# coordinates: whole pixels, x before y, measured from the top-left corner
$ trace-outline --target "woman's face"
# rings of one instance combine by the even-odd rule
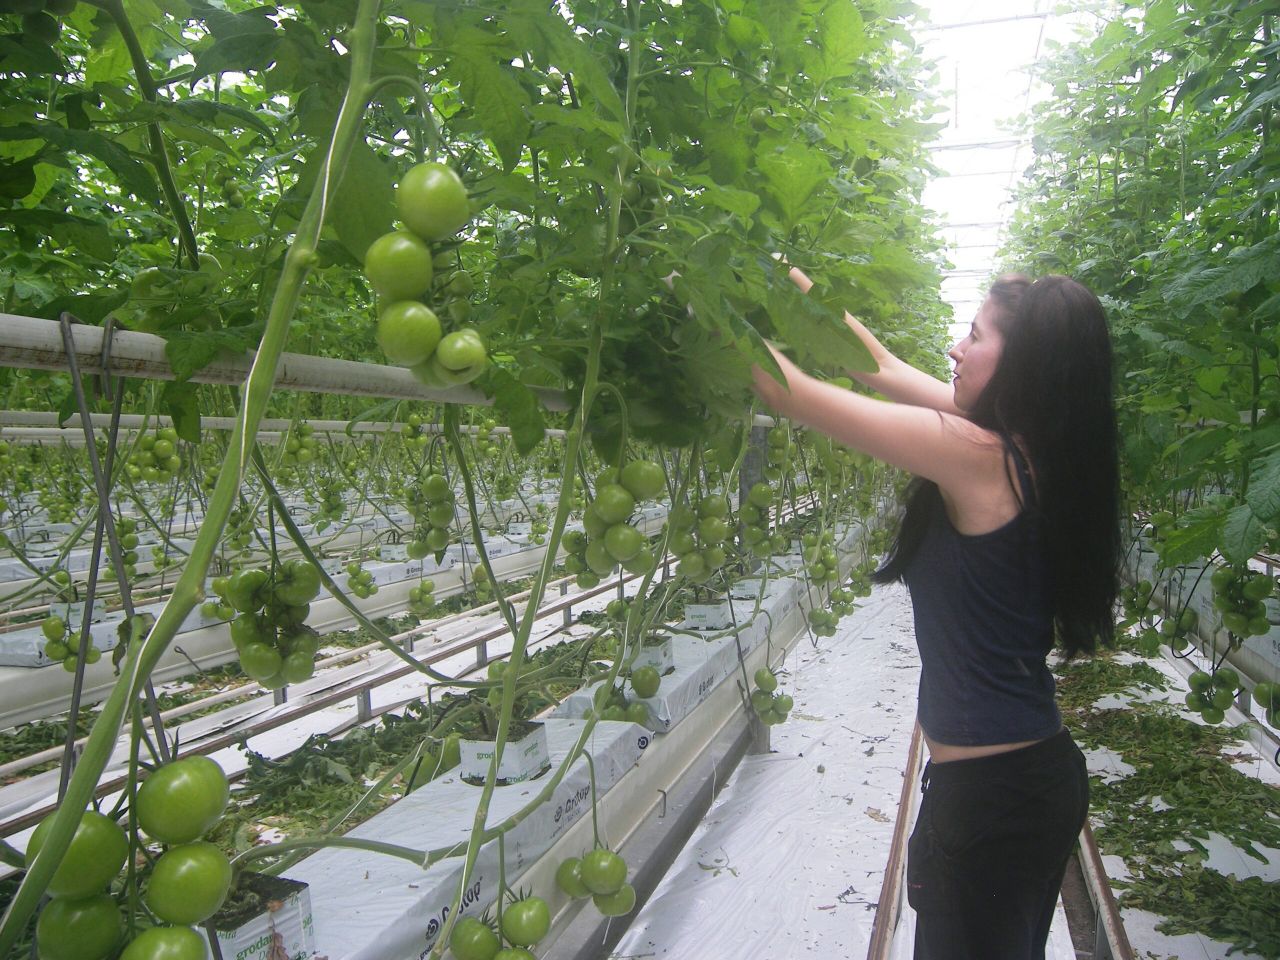
[[[957,407],[962,410],[970,410],[991,378],[998,364],[1003,347],[1003,337],[996,325],[997,307],[989,297],[984,303],[973,320],[969,334],[952,348],[949,355],[955,364],[953,380],[954,398]]]

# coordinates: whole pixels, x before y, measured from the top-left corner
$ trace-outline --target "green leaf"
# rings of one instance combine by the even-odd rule
[[[1246,502],[1261,522],[1274,525],[1280,517],[1280,450],[1274,450],[1266,456],[1254,462],[1251,466]]]
[[[389,166],[362,141],[354,145],[343,172],[342,178],[331,201],[328,218],[343,245],[358,262],[363,262],[365,253],[372,242],[391,229],[395,218],[393,173]]]
[[[190,80],[191,84],[209,75],[231,72],[236,73],[250,73],[264,69],[272,63],[283,36],[275,34],[245,33],[231,36],[216,42],[198,55]]]
[[[826,180],[830,172],[822,158],[806,145],[792,140],[780,146],[775,142],[762,144],[755,161],[766,179],[766,193],[776,203],[787,231],[798,220],[811,196]]]
[[[1223,556],[1232,564],[1243,564],[1261,549],[1266,539],[1266,527],[1255,514],[1248,503],[1236,505],[1226,516],[1222,531],[1222,540],[1219,548]]]
[[[33,76],[40,75],[61,75],[67,72],[66,64],[54,49],[41,44],[17,42],[19,35],[0,36],[0,73],[9,74],[20,73]]]
[[[771,291],[769,299],[771,315],[788,343],[793,345],[813,363],[825,369],[834,369],[842,373],[846,371],[874,371],[878,367],[863,341],[843,322],[843,310],[831,310],[824,302],[816,284],[806,296],[795,290],[780,286]]]
[[[1172,566],[1191,563],[1210,555],[1217,547],[1222,537],[1225,514],[1223,506],[1216,504],[1208,504],[1188,511],[1181,516],[1176,527],[1168,531],[1163,542],[1159,546],[1160,557],[1166,566]]]
[[[744,220],[750,218],[760,206],[759,197],[754,192],[719,185],[708,176],[694,175],[686,177],[688,181],[703,188],[701,198],[707,203],[734,214]]]
[[[198,443],[200,439],[200,417],[196,384],[188,382],[169,381],[165,384],[161,394],[162,409],[172,418],[174,428],[180,438],[192,443]]]
[[[511,70],[495,62],[488,51],[466,47],[454,58],[453,67],[459,78],[462,97],[475,113],[477,123],[493,143],[502,160],[505,172],[510,172],[519,160],[530,131],[526,110],[530,105],[529,95],[516,79]]]
[[[137,122],[156,122],[184,126],[197,125],[232,130],[237,128],[258,130],[268,137],[272,136],[272,129],[259,117],[249,110],[224,103],[192,98],[173,102],[145,102],[137,104],[122,120]]]
[[[224,351],[239,354],[256,346],[261,336],[263,325],[258,323],[226,329],[194,332],[172,331],[164,333],[166,341],[165,351],[166,357],[178,381],[186,381],[194,374],[218,358]]]
[[[128,150],[109,138],[93,131],[67,129],[53,123],[25,124],[0,128],[0,140],[16,140],[43,139],[55,148],[95,157],[107,165],[118,176],[122,189],[145,200],[159,202],[160,195],[150,168],[138,161]]]
[[[816,18],[819,26],[818,45],[822,53],[821,68],[814,77],[817,82],[822,83],[837,77],[848,76],[858,68],[867,45],[865,26],[862,16],[856,5],[845,0],[831,0]]]
[[[1277,256],[1280,252],[1280,234],[1273,234],[1251,247],[1239,247],[1231,251],[1225,262],[1215,259],[1208,262],[1222,264],[1184,273],[1170,283],[1163,297],[1184,315],[1194,306],[1223,298],[1230,293],[1249,290],[1258,283],[1274,275]]]
[[[485,377],[482,384],[487,394],[493,398],[495,411],[511,430],[511,436],[520,455],[528,455],[545,437],[545,419],[536,394],[507,370],[496,367]]]

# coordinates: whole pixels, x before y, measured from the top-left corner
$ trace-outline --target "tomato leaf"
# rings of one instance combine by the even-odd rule
[[[1209,555],[1215,550],[1222,536],[1227,504],[1219,503],[1210,503],[1187,511],[1179,518],[1177,526],[1167,532],[1163,542],[1157,547],[1162,561],[1167,567],[1190,563]]]
[[[1246,502],[1261,522],[1273,525],[1280,517],[1280,450],[1273,450],[1267,455],[1253,462],[1251,466]]]
[[[1223,525],[1220,549],[1224,557],[1232,564],[1244,564],[1263,547],[1267,534],[1266,527],[1248,503],[1238,505],[1227,514]]]
[[[43,139],[55,148],[94,157],[106,164],[119,179],[121,187],[142,199],[159,202],[160,196],[155,180],[149,168],[137,160],[129,150],[107,137],[96,132],[83,130],[69,130],[54,123],[22,124],[0,128],[0,141]]]
[[[545,437],[545,419],[536,394],[508,371],[503,369],[494,369],[486,376],[481,384],[487,394],[493,398],[495,410],[510,429],[512,438],[518,452],[522,455],[529,454]]]
[[[530,105],[529,95],[515,78],[511,71],[494,61],[489,51],[464,48],[453,60],[453,67],[459,77],[462,97],[472,108],[479,124],[492,142],[503,162],[504,172],[510,172],[518,162],[529,134],[529,123],[525,112]]]
[[[196,385],[188,381],[172,381],[165,384],[161,396],[161,401],[164,411],[171,417],[174,428],[180,438],[192,443],[198,443],[200,439],[200,415]]]
[[[761,143],[755,163],[765,177],[767,194],[776,202],[787,231],[799,219],[809,199],[827,178],[830,171],[824,160],[807,146],[790,138],[780,145],[776,142]]]
[[[343,245],[358,262],[362,262],[366,251],[372,242],[390,229],[395,216],[394,201],[394,183],[391,169],[364,142],[354,145],[329,209],[329,220]]]
[[[197,332],[171,331],[164,334],[166,341],[165,351],[166,357],[178,381],[188,380],[192,375],[210,364],[224,352],[241,353],[256,346],[261,336],[263,325],[260,321],[249,325],[220,330],[201,331]]]

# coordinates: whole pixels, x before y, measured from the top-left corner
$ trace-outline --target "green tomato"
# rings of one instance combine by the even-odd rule
[[[414,233],[401,230],[382,235],[369,246],[364,259],[365,274],[379,297],[391,302],[411,300],[419,297],[430,289],[433,276],[432,254],[426,243]]]
[[[67,632],[67,625],[65,621],[62,617],[56,615],[52,615],[47,617],[42,621],[41,626],[42,633],[47,640],[52,641],[59,641],[63,639]]]
[[[755,671],[754,678],[757,687],[767,693],[771,693],[777,688],[778,684],[777,678],[768,667],[762,667]]]
[[[272,591],[276,599],[290,606],[301,606],[310,603],[319,594],[321,586],[321,576],[319,568],[309,561],[301,559],[293,559],[282,564],[273,583]]]
[[[531,896],[510,905],[503,910],[501,920],[502,933],[510,942],[518,946],[531,946],[546,936],[550,926],[550,912],[546,901],[539,897]]]
[[[622,484],[603,484],[598,487],[593,505],[596,515],[608,526],[625,522],[635,509],[635,498]]]
[[[588,544],[585,554],[585,560],[590,570],[601,577],[609,575],[617,567],[617,561],[608,549],[604,540],[594,540]]]
[[[463,917],[455,924],[450,939],[449,946],[457,960],[493,960],[501,947],[501,942],[498,936],[489,925],[474,917]]]
[[[270,574],[263,568],[248,568],[236,572],[229,580],[226,592],[227,600],[235,610],[242,612],[252,612],[261,608],[269,598],[266,589],[270,580]]]
[[[457,371],[446,368],[441,362],[437,352],[423,362],[410,368],[416,379],[426,386],[436,389],[445,389],[466,384],[480,376],[488,366],[487,356],[472,366]]]
[[[592,896],[591,891],[583,884],[581,874],[581,859],[576,857],[570,857],[561,862],[556,872],[556,884],[566,894],[575,899],[583,899]]]
[[[597,894],[593,896],[593,903],[603,916],[618,917],[627,915],[634,909],[636,902],[636,893],[634,888],[631,884],[623,883],[619,889],[611,894]]]
[[[617,854],[604,848],[595,848],[582,858],[581,869],[581,876],[584,886],[594,894],[608,896],[618,892],[625,885],[627,868],[625,860]]]
[[[756,482],[750,489],[748,495],[748,499],[751,504],[761,509],[769,507],[773,499],[773,489],[768,483],[762,482]]]
[[[619,562],[625,562],[635,557],[645,545],[645,539],[642,533],[635,527],[625,523],[615,523],[606,530],[604,542],[605,547],[613,559]]]
[[[114,820],[89,809],[83,815],[64,854],[48,886],[48,892],[56,896],[82,898],[104,891],[123,866],[128,853],[128,840],[124,831]],[[54,817],[52,813],[41,821],[31,836],[26,849],[26,866],[30,867],[47,839]]]
[[[494,956],[493,960],[536,960],[534,954],[522,947],[509,947],[501,950]]]
[[[635,669],[631,675],[631,685],[636,696],[643,699],[655,696],[661,684],[661,677],[656,668],[650,665],[646,665]]]
[[[245,674],[253,680],[261,682],[279,674],[282,666],[282,658],[278,650],[263,643],[249,643],[239,650],[240,656],[241,668]]]
[[[650,546],[646,543],[637,554],[630,559],[622,563],[623,569],[630,573],[643,576],[653,570],[656,565],[656,558]]]
[[[391,303],[379,312],[375,337],[380,348],[391,362],[403,366],[413,367],[426,362],[442,341],[441,327],[438,317],[429,307],[416,300],[403,299]]]
[[[159,768],[144,781],[136,795],[136,813],[139,825],[152,838],[167,844],[187,843],[201,837],[220,819],[228,803],[230,790],[226,776],[216,761],[204,755],[192,755],[171,762]]]
[[[56,897],[48,902],[40,914],[36,927],[36,944],[40,960],[102,960],[112,952],[122,936],[123,928],[120,912],[114,900],[107,893],[82,898]]]
[[[405,174],[397,187],[396,200],[401,219],[415,234],[427,241],[443,240],[458,232],[470,219],[470,208],[465,185],[453,170],[441,163],[429,162],[416,165]]]
[[[450,371],[465,371],[486,360],[487,354],[484,343],[479,333],[472,327],[463,327],[444,336],[440,341],[436,354],[441,365]]]
[[[155,864],[146,891],[146,903],[157,917],[168,923],[186,925],[203,922],[215,913],[225,900],[232,881],[232,868],[226,856],[213,844],[201,841],[171,847]]]
[[[628,462],[620,471],[620,483],[637,501],[641,501],[655,498],[666,489],[665,474],[660,464],[651,460],[638,459]]]
[[[121,955],[120,960],[204,960],[206,953],[206,939],[192,928],[184,926],[171,927],[153,927],[142,931],[129,944]]]
[[[711,517],[722,518],[728,515],[730,505],[727,497],[720,495],[707,495],[700,500],[697,507],[698,516],[704,518]]]

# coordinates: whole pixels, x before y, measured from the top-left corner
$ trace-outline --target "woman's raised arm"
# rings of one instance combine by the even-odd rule
[[[863,324],[846,311],[844,317],[846,323],[859,337],[868,349],[879,368],[876,372],[848,371],[849,376],[896,402],[933,409],[956,415],[960,413],[954,402],[954,394],[951,386],[904,362],[885,348]],[[799,268],[791,267],[789,277],[803,293],[807,293],[814,283]]]

